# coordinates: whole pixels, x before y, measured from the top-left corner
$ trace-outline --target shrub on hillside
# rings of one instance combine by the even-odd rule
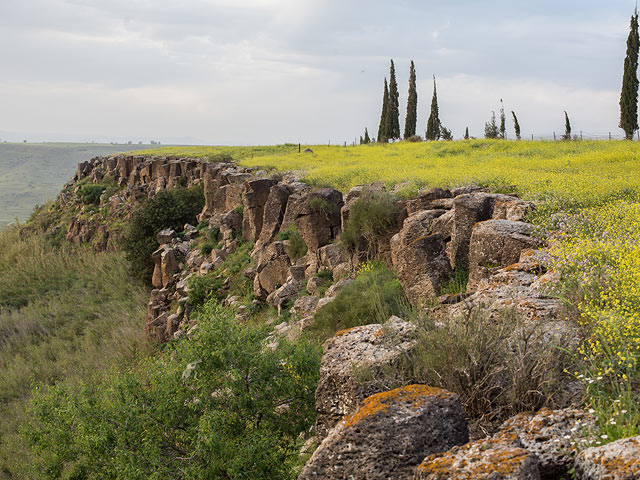
[[[278,235],[278,240],[283,241],[289,241],[289,244],[287,248],[287,252],[289,256],[294,262],[306,255],[308,248],[304,240],[295,226],[292,226]]]
[[[339,292],[334,300],[318,310],[314,317],[313,331],[322,339],[330,337],[337,331],[358,326],[375,323],[383,323],[393,315],[406,315],[411,310],[396,275],[383,264],[378,262],[366,263],[360,270],[353,283],[347,285]]]
[[[88,183],[79,188],[78,194],[84,204],[88,204],[99,205],[101,194],[105,191],[107,187],[102,184]]]
[[[179,232],[185,223],[196,224],[196,217],[204,207],[204,198],[201,186],[186,189],[178,188],[159,192],[152,198],[144,201],[140,207],[134,214],[124,239],[124,249],[131,266],[132,273],[137,277],[150,282],[153,271],[153,263],[150,255],[159,247],[156,236],[159,231],[165,228],[171,228]]]
[[[125,371],[114,372],[74,391],[60,386],[35,390],[32,407],[36,420],[28,430],[28,438],[40,455],[36,464],[41,477],[92,478],[156,478],[295,479],[301,462],[298,454],[303,436],[314,423],[314,394],[319,372],[319,349],[303,341],[294,345],[282,340],[274,349],[262,347],[267,331],[261,327],[237,324],[232,313],[210,300],[199,316],[198,328],[188,340],[170,344],[164,353]]]
[[[371,256],[376,256],[378,248],[378,243],[382,234],[397,223],[398,211],[398,207],[393,196],[387,192],[371,191],[367,191],[351,206],[348,220],[341,235],[341,242],[345,248],[350,249],[355,247],[360,237],[364,237],[367,243]]]

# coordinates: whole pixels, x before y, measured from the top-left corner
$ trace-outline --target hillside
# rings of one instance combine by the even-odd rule
[[[60,143],[0,143],[0,228],[17,219],[23,221],[30,215],[35,205],[44,203],[53,199],[72,175],[77,163],[97,155],[102,155],[149,147],[136,145],[84,144]]]
[[[51,478],[345,478],[472,478],[509,473],[509,478],[562,478],[572,470],[583,480],[599,461],[613,454],[637,463],[639,414],[640,286],[640,212],[633,142],[499,142],[473,141],[350,147],[312,147],[314,153],[298,153],[297,146],[176,148],[97,158],[82,163],[55,202],[40,209],[26,227],[7,234],[7,244],[23,245],[7,251],[7,265],[24,255],[10,275],[21,280],[6,296],[1,313],[16,321],[40,298],[55,305],[60,291],[43,289],[39,285],[69,285],[94,318],[93,297],[106,318],[127,308],[110,292],[137,291],[140,280],[151,286],[143,331],[158,348],[151,356],[140,352],[96,364],[99,374],[36,376],[28,413],[13,407],[24,434],[11,427],[1,452],[6,471],[22,479],[26,467],[12,466],[12,448],[33,461],[25,471]],[[59,272],[73,254],[85,259],[88,269],[75,284]],[[112,323],[87,337],[107,347]],[[43,342],[18,335],[14,351]],[[16,370],[24,357],[9,351],[5,363]],[[122,274],[122,249],[135,280]],[[64,350],[76,350],[73,336],[65,336]],[[606,472],[617,475],[626,464],[612,463]],[[97,293],[102,281],[111,282],[109,292]],[[58,334],[54,323],[42,338]],[[97,268],[102,260],[119,268]],[[142,314],[131,313],[131,329]],[[90,351],[79,348],[79,360]]]

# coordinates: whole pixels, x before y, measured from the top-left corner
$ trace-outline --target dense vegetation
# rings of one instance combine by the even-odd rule
[[[121,253],[96,253],[77,249],[67,244],[61,248],[55,247],[41,235],[11,227],[0,230],[0,347],[0,444],[0,478],[39,478],[28,471],[31,455],[17,429],[29,419],[26,410],[31,384],[70,383],[88,377],[115,365],[125,365],[147,349],[143,328],[145,303],[149,293],[130,280],[126,261]]]

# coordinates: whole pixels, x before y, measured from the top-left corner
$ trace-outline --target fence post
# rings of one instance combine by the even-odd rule
[[[298,153],[301,153],[301,145],[299,142],[299,148],[298,151],[299,149]]]
[[[583,134],[581,130],[580,132],[580,139],[582,142],[583,138]]]
[[[556,141],[556,134],[554,130],[553,135],[554,141]]]

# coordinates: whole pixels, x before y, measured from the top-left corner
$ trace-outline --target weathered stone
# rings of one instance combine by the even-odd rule
[[[291,309],[291,313],[297,317],[297,318],[302,319],[314,314],[319,300],[316,296],[302,296],[295,301],[293,306]]]
[[[274,291],[280,286],[285,284],[289,275],[290,271],[291,262],[286,249],[286,244],[283,242],[272,242],[264,250],[254,252],[254,259],[256,266],[256,274],[254,282],[254,292],[257,298],[266,298],[266,296]]]
[[[576,480],[636,480],[640,478],[640,436],[615,441],[603,446],[588,448],[579,453],[575,461]]]
[[[264,208],[262,226],[258,240],[255,244],[258,248],[271,242],[275,239],[279,231],[283,219],[289,196],[289,189],[283,185],[273,185],[270,189]]]
[[[434,188],[426,191],[421,191],[416,198],[407,201],[406,206],[408,215],[411,215],[417,212],[425,210],[430,210],[442,208],[443,205],[448,205],[450,209],[453,201],[445,202],[440,201],[446,199],[451,199],[452,195],[451,191],[438,188]]]
[[[350,479],[386,480],[392,478],[409,478],[413,470],[426,455],[442,452],[468,441],[468,429],[464,412],[457,395],[440,389],[419,385],[413,385],[370,396],[364,401],[358,410],[341,421],[320,444],[300,474],[299,480],[321,479],[325,480]]]
[[[159,246],[160,245],[170,244],[175,237],[176,237],[176,233],[174,230],[170,229],[163,229],[157,234],[156,238],[158,242]]]
[[[273,180],[267,179],[259,179],[247,182],[243,185],[242,198],[244,208],[243,217],[243,238],[247,241],[257,240],[261,232],[263,222],[265,207],[271,188],[277,183]]]
[[[416,469],[414,480],[541,480],[536,456],[509,440],[501,438],[480,440],[461,446],[456,446],[447,452],[428,456]]]
[[[420,212],[409,217],[404,221],[403,228],[391,240],[391,255],[393,264],[406,295],[414,305],[424,305],[430,303],[439,293],[440,286],[451,278],[452,274],[451,266],[445,250],[445,244],[441,234],[431,234],[430,227],[432,220],[442,214],[442,210]]]
[[[401,358],[414,345],[413,336],[416,326],[393,316],[385,325],[373,324],[342,331],[325,342],[320,371],[320,377],[316,391],[316,405],[317,417],[316,430],[319,438],[323,438],[327,433],[344,415],[354,412],[362,400],[385,389],[382,381],[359,382],[356,377],[356,370],[369,369],[374,375],[391,366]]]
[[[174,273],[180,270],[175,253],[174,249],[165,247],[161,256],[162,284],[165,288],[170,281]]]
[[[478,223],[474,226],[469,245],[469,278],[467,291],[472,292],[477,289],[480,280],[487,278],[492,270],[510,265],[518,262],[523,251],[539,246],[540,242],[529,235],[533,232],[533,224],[507,220],[489,220]]]
[[[528,201],[524,201],[520,199],[512,197],[507,199],[500,199],[496,200],[492,217],[494,219],[502,219],[514,221],[525,221],[529,213],[533,211],[535,207],[535,203]]]
[[[319,288],[329,283],[329,279],[316,276],[313,276],[308,280],[306,288],[308,293],[315,295]]]
[[[349,261],[349,254],[337,243],[333,243],[320,248],[318,250],[320,265],[328,269],[332,270],[338,266],[338,265]]]
[[[572,465],[576,449],[574,444],[579,443],[585,430],[593,426],[594,418],[582,410],[571,408],[560,410],[551,410],[544,408],[536,413],[520,413],[505,422],[496,434],[495,438],[509,439],[515,436],[521,446],[537,457],[542,480],[552,480],[567,476]]]
[[[333,276],[334,282],[348,277],[352,274],[353,270],[352,265],[347,262],[337,265],[333,270]]]

